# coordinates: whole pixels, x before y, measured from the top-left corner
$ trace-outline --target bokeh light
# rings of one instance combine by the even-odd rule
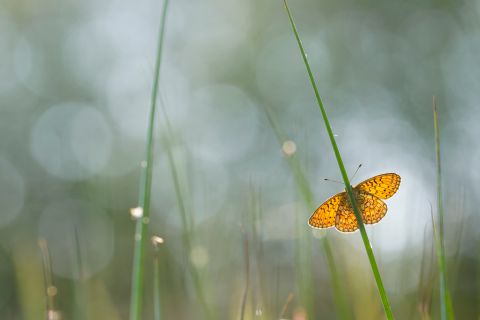
[[[99,172],[106,164],[109,159],[112,139],[110,129],[102,114],[91,106],[74,103],[52,106],[39,118],[33,128],[31,146],[33,155],[40,164],[51,174],[67,180],[81,180]]]

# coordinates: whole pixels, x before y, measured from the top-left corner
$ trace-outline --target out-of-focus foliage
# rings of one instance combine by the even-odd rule
[[[161,75],[161,109],[157,120],[150,232],[166,239],[160,250],[162,311],[166,319],[199,319],[201,310],[185,260],[197,268],[207,301],[220,319],[239,317],[245,278],[242,229],[250,240],[251,269],[246,307],[247,318],[277,319],[290,293],[294,294],[284,316],[290,319],[304,308],[299,281],[308,271],[313,283],[314,318],[335,318],[331,279],[320,241],[328,234],[347,296],[349,312],[362,319],[382,319],[382,308],[358,233],[312,232],[306,222],[313,209],[305,205],[264,111],[268,107],[295,151],[319,204],[342,187],[322,180],[340,177],[281,1],[181,0],[170,2]],[[38,241],[45,238],[51,258],[53,283],[56,287],[55,306],[67,319],[126,319],[128,314],[134,229],[128,210],[136,205],[140,164],[144,153],[149,102],[161,3],[157,1],[58,1],[7,0],[0,3],[0,283],[0,313],[8,319],[41,319],[46,311],[45,276]],[[346,165],[352,172],[360,162],[363,166],[354,182],[384,172],[396,172],[403,177],[399,192],[388,202],[389,212],[380,224],[368,227],[394,314],[399,319],[419,319],[424,312],[438,318],[438,294],[429,203],[435,203],[432,95],[439,101],[445,199],[446,246],[449,283],[456,315],[460,319],[478,319],[479,223],[477,209],[480,150],[480,98],[480,4],[474,1],[446,2],[315,1],[304,0],[290,2]],[[163,138],[168,139],[179,173],[181,191],[188,215],[192,252],[185,252],[180,215]],[[152,267],[146,270],[145,320],[152,315]],[[298,269],[299,255],[305,238],[312,240],[311,265]],[[167,134],[165,113],[173,130]],[[149,249],[146,265],[154,263]]]

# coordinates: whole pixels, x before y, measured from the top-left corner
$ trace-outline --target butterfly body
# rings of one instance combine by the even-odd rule
[[[365,224],[374,224],[381,220],[385,215],[387,211],[387,205],[381,200],[389,198],[395,194],[399,187],[401,178],[398,174],[392,173],[388,173],[375,176],[360,183],[354,187],[352,189],[358,209],[362,216],[362,219]],[[346,232],[352,232],[358,229],[357,219],[354,214],[353,208],[346,191],[335,195],[323,203],[312,215],[309,220],[309,225],[315,228],[327,228],[335,226],[339,231]]]

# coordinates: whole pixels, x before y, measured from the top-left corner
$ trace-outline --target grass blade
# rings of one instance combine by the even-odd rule
[[[440,312],[442,320],[450,319],[454,319],[453,309],[451,304],[450,295],[447,284],[444,238],[444,215],[443,206],[442,183],[441,156],[440,149],[439,132],[438,111],[435,97],[433,97],[433,109],[434,123],[435,139],[436,161],[436,183],[437,199],[438,221],[438,232],[435,232],[435,226],[432,214],[432,222],[434,230],[435,242],[438,262],[439,272],[440,298]]]
[[[249,256],[250,258],[249,249],[248,235],[244,232],[243,236],[244,236],[244,248],[245,270],[245,286],[244,291],[242,297],[241,307],[240,314],[240,320],[244,320],[245,315],[245,311],[247,299],[247,296],[249,288],[250,271],[250,267]]]
[[[192,236],[193,232],[191,224],[191,215],[188,215],[184,199],[181,188],[180,179],[170,142],[172,135],[172,131],[168,116],[164,108],[162,110],[164,115],[166,130],[167,128],[167,134],[162,141],[165,147],[169,169],[172,176],[177,204],[179,208],[182,224],[182,239],[184,247],[187,253],[186,264],[189,272],[192,278],[194,287],[205,317],[207,319],[215,319],[216,317],[215,313],[211,310],[208,304],[203,283],[198,271],[191,261],[189,255],[192,251]]]
[[[164,33],[168,3],[168,0],[164,0],[162,11],[162,17],[160,25],[155,67],[154,75],[154,79],[151,96],[151,105],[147,135],[145,162],[143,163],[139,188],[139,200],[138,207],[142,209],[143,213],[141,218],[137,219],[136,223],[132,281],[130,315],[130,320],[137,320],[141,319],[143,289],[144,269],[144,259],[150,211],[150,199],[152,180],[153,140],[154,122],[156,111],[160,70]]]
[[[347,303],[347,297],[340,280],[338,270],[328,236],[325,236],[321,241],[325,254],[332,282],[335,308],[338,318],[343,320],[350,319],[351,317]],[[291,169],[297,186],[307,208],[314,209],[313,193],[298,158],[294,154],[286,158]],[[268,106],[265,106],[266,115],[269,123],[275,135],[280,146],[287,140],[285,135],[274,119],[273,114]]]
[[[153,267],[153,296],[154,316],[154,320],[161,320],[160,289],[161,282],[160,277],[160,247],[164,242],[163,238],[154,235],[151,239],[154,248]]]
[[[291,13],[286,0],[284,0],[285,7],[298,45],[312,86],[315,93],[316,99],[333,149],[346,189],[347,193],[357,220],[361,235],[377,286],[385,311],[386,315],[388,319],[393,319],[393,315],[391,309],[378,268],[375,257],[362,220],[362,217],[358,209],[350,182],[337,145],[322,101],[318,90],[304,49],[302,44]]]
[[[58,314],[55,305],[55,300],[57,289],[53,282],[52,268],[51,263],[51,258],[48,247],[47,241],[44,239],[39,239],[38,244],[40,248],[42,259],[43,270],[44,276],[45,289],[46,299],[46,310],[47,314],[45,318],[50,319],[52,315]]]

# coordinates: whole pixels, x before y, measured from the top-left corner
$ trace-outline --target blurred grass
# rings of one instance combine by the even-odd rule
[[[438,211],[438,227],[436,227],[432,216],[432,226],[434,231],[435,249],[437,256],[439,272],[440,300],[440,311],[441,319],[444,320],[448,319],[450,320],[455,318],[454,316],[450,293],[447,283],[447,271],[445,259],[444,228],[444,215],[443,204],[442,181],[441,156],[440,147],[438,112],[437,104],[435,97],[433,97],[433,112],[435,136],[436,172],[437,209]]]
[[[46,313],[56,310],[55,303],[55,298],[57,290],[53,282],[53,277],[51,265],[51,259],[48,247],[47,241],[44,239],[39,239],[38,242],[42,258],[42,267],[44,275],[44,279],[46,302]]]
[[[248,237],[245,233],[243,234],[244,238],[243,242],[244,246],[244,250],[245,270],[245,286],[244,291],[242,297],[240,312],[240,320],[244,320],[245,318],[246,307],[248,292],[249,292],[250,274],[250,259],[249,244]]]
[[[298,238],[296,250],[297,254],[297,269],[300,271],[299,278],[301,282],[299,285],[302,293],[302,297],[309,297],[313,296],[313,285],[309,287],[308,284],[313,284],[313,280],[311,275],[313,271],[311,258],[312,242],[312,234],[304,231],[307,226],[304,215],[299,213],[296,217],[297,231]],[[329,236],[325,234],[320,241],[322,245],[326,258],[331,278],[336,313],[339,319],[351,319],[346,294],[341,283],[341,279],[338,270],[328,237]],[[306,208],[313,212],[314,208],[313,193],[297,156],[294,154],[285,156],[294,177],[297,189],[299,193],[302,197]],[[276,121],[274,115],[269,106],[265,105],[264,107],[268,122],[274,133],[280,147],[288,140],[286,135]],[[313,313],[312,306],[309,311]]]
[[[153,263],[153,308],[154,306],[153,319],[156,320],[162,320],[161,296],[161,278],[160,274],[161,270],[160,263],[160,255],[159,253],[160,247],[163,243],[163,239],[157,236],[152,236],[152,245],[154,250]]]
[[[388,319],[393,319],[393,315],[391,309],[378,268],[373,251],[364,226],[361,214],[358,209],[349,179],[344,166],[327,116],[321,99],[311,70],[308,61],[306,54],[303,47],[291,13],[286,0],[284,0],[285,7],[298,45],[312,86],[315,93],[316,99],[321,112],[330,141],[338,163],[339,168],[341,172],[349,199],[356,217],[364,245],[379,292],[386,315]]]
[[[154,146],[153,139],[154,127],[156,115],[157,99],[159,86],[161,61],[168,4],[168,0],[164,0],[161,13],[160,27],[158,33],[158,43],[154,73],[154,79],[152,88],[151,99],[150,112],[148,120],[148,126],[146,142],[145,162],[142,165],[141,176],[139,188],[139,199],[138,206],[142,211],[142,216],[136,219],[135,235],[134,239],[135,243],[133,262],[131,298],[130,315],[130,320],[139,320],[142,316],[142,303],[144,283],[145,251],[148,235],[148,227],[150,216],[150,200],[152,181],[153,155]]]
[[[193,244],[195,233],[191,222],[193,219],[191,214],[186,210],[185,198],[182,192],[180,182],[177,165],[173,155],[171,143],[172,137],[172,130],[168,116],[164,108],[163,110],[162,108],[165,121],[166,132],[166,136],[163,136],[162,142],[167,156],[167,160],[169,169],[173,183],[176,197],[177,205],[180,213],[181,219],[183,247],[185,251],[185,264],[193,282],[194,289],[201,306],[204,318],[209,319],[216,319],[217,317],[216,312],[209,306],[206,295],[206,289],[198,270],[192,262],[191,255],[193,251]]]

